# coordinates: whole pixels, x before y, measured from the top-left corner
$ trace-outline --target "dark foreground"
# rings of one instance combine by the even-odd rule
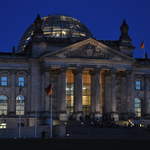
[[[7,149],[8,148],[31,148],[30,146],[35,149],[36,148],[45,149],[49,149],[53,150],[57,149],[62,150],[62,149],[69,150],[75,149],[79,150],[81,149],[85,150],[90,149],[90,150],[101,149],[121,149],[119,150],[126,148],[124,149],[129,149],[133,148],[133,149],[137,148],[141,148],[143,149],[149,146],[150,146],[150,139],[145,140],[139,139],[141,140],[129,139],[121,139],[123,140],[117,139],[93,139],[95,138],[89,139],[85,139],[87,138],[81,139],[70,139],[65,138],[61,139],[15,139],[17,140],[12,139],[4,140],[0,140],[0,147],[4,147],[3,146]]]

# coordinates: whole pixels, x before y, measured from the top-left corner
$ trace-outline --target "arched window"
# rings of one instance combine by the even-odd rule
[[[141,117],[141,100],[139,98],[135,98],[134,100],[134,104],[135,114],[136,117]]]
[[[16,115],[24,115],[24,113],[25,101],[24,103],[25,99],[24,96],[20,95],[19,94],[16,98]]]
[[[8,97],[4,95],[0,95],[0,115],[7,115],[8,101]]]

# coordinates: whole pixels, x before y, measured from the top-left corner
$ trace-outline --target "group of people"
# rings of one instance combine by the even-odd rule
[[[91,114],[87,115],[81,115],[78,119],[78,121],[72,114],[70,117],[68,123],[69,124],[67,125],[72,124],[80,126],[97,127],[107,127],[111,128],[124,127],[133,127],[133,125],[129,123],[127,124],[129,125],[121,125],[117,124],[115,120],[109,116],[106,115],[100,118],[101,117],[95,117],[95,115],[94,114]]]
[[[74,119],[74,116],[70,116],[69,120],[68,125],[69,123],[69,122],[77,125],[85,126],[100,127],[117,127],[117,125],[115,123],[114,119],[111,119],[107,117],[99,118],[101,117],[95,117],[92,113],[91,115],[87,115],[83,116],[81,115],[77,121],[75,117]]]

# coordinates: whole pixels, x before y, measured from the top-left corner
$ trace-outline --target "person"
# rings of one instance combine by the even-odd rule
[[[82,114],[79,118],[79,119],[82,123],[84,120],[83,121],[83,117]]]
[[[41,133],[42,138],[45,138],[46,134],[45,130],[44,132],[43,130]]]

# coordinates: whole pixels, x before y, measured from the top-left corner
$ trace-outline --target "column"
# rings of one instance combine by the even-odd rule
[[[66,108],[67,110],[66,99],[66,68],[61,68],[60,70],[58,82],[59,82],[58,85],[59,83],[58,91],[58,95],[59,93],[58,97],[58,101],[59,109],[58,107],[59,113],[59,120],[64,121],[68,120],[67,119]]]
[[[73,71],[74,75],[74,109],[75,115],[77,120],[79,120],[79,119],[82,114],[82,68],[77,68],[77,69]]]
[[[41,96],[41,73],[40,66],[39,62],[38,62],[34,60],[32,60],[31,65],[31,84],[30,82],[31,86],[31,100],[30,98],[31,102],[30,101],[31,109],[31,113],[30,111],[31,116],[36,116],[34,115],[38,113],[41,108],[40,104]]]
[[[111,111],[111,96],[112,98],[111,93],[111,76],[110,71],[106,71],[105,74],[105,91],[104,106],[104,112],[106,117],[108,117],[108,113],[109,115]]]
[[[43,116],[45,115],[48,116],[49,116],[50,110],[50,98],[45,91],[45,88],[47,88],[51,82],[50,79],[50,72],[51,71],[47,70],[44,69],[41,74],[41,95],[42,95],[40,104],[41,106],[41,111],[42,111],[44,115]]]
[[[128,93],[128,89],[127,91],[128,87],[128,83],[127,80],[126,71],[125,71],[121,73],[121,108],[119,113],[120,113],[122,119],[126,119],[124,120],[128,119],[128,109],[127,111],[128,107],[124,107],[128,105],[127,101],[128,95],[127,97]]]
[[[148,75],[144,77],[144,116],[146,117],[150,117],[150,95],[149,90],[150,82],[150,78]]]
[[[128,113],[128,117],[130,118],[134,117],[135,113],[134,108],[134,90],[135,92],[134,88],[135,89],[134,85],[135,85],[134,73],[132,71],[128,70],[127,73],[128,88],[127,91],[128,91],[127,94],[128,92],[127,97],[128,97],[127,100],[128,106],[127,104],[128,111],[127,109]]]
[[[45,90],[46,86],[45,85],[45,74],[44,69],[41,74],[41,92],[42,98],[41,96],[41,101],[40,106],[41,104],[41,110],[43,114],[46,110],[45,109],[45,94],[46,96]]]
[[[31,101],[31,73],[28,72],[27,77],[27,99],[25,103],[25,108],[26,114],[30,114],[31,108],[31,103],[30,105]]]
[[[10,79],[11,77],[10,82],[11,80],[11,85],[9,86],[11,86],[10,90],[11,96],[9,100],[8,107],[8,113],[11,115],[15,115],[16,105],[16,81],[15,83],[16,80],[15,75],[15,71],[11,71]]]
[[[99,102],[101,102],[100,97],[101,96],[100,93],[101,93],[100,88],[100,69],[96,69],[90,72],[91,76],[91,112],[94,113],[95,117],[102,117],[102,104]]]
[[[44,90],[45,94],[44,107],[44,111],[49,112],[50,112],[50,96],[47,95],[45,91]],[[47,70],[44,74],[44,84],[45,88],[44,89],[48,87],[51,82],[50,79],[50,72],[48,71]]]
[[[117,106],[116,91],[116,73],[113,69],[111,72],[111,79],[112,77],[111,86],[111,93],[112,97],[110,98],[112,98],[111,103],[111,118],[116,121],[120,119],[119,118],[117,111]]]

